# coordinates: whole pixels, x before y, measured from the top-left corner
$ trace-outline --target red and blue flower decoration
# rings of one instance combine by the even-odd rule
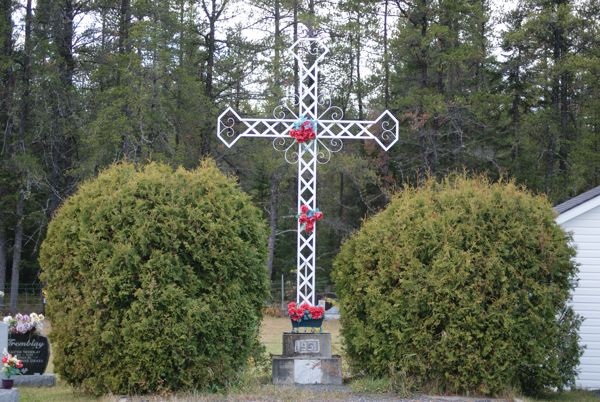
[[[292,128],[290,131],[290,136],[295,139],[299,143],[309,142],[316,138],[316,134],[317,122],[312,119],[307,119],[304,115],[299,120],[294,123]]]
[[[291,320],[297,322],[314,320],[318,320],[323,318],[325,312],[323,306],[311,306],[306,303],[302,303],[298,308],[295,302],[288,303],[288,313]]]
[[[302,205],[300,213],[297,217],[299,222],[301,226],[301,230],[303,230],[309,233],[313,233],[314,229],[315,222],[323,218],[323,213],[317,208],[314,210],[310,209],[307,205]]]

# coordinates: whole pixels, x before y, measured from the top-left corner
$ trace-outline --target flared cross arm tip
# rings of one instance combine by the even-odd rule
[[[256,137],[265,138],[288,137],[294,123],[296,119],[271,119],[243,118],[231,107],[227,107],[223,113],[217,118],[217,137],[230,149],[241,137]]]
[[[399,135],[399,122],[390,112],[386,110],[375,120],[366,121],[344,120],[319,120],[319,131],[318,138],[322,140],[341,140],[350,139],[375,140],[381,148],[387,151],[398,141]]]
[[[380,146],[386,151],[387,151],[398,141],[399,137],[399,122],[393,114],[386,109],[378,118],[374,123],[374,127],[379,127],[379,131],[374,135],[375,139]]]
[[[240,116],[235,112],[233,108],[227,107],[219,116],[217,120],[217,135],[220,140],[230,149],[240,137],[236,133],[235,127],[241,120]]]

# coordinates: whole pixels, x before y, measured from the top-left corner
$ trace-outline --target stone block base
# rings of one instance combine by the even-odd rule
[[[34,374],[32,375],[19,375],[13,376],[15,386],[43,387],[51,387],[56,385],[56,376],[53,374]]]
[[[272,374],[273,384],[280,385],[307,384],[329,384],[338,385],[342,384],[342,365],[340,356],[334,356],[326,358],[321,357],[313,358],[299,358],[280,356],[273,356],[272,365]]]
[[[14,388],[9,390],[1,389],[0,390],[0,402],[18,402],[19,400],[19,393],[17,389]]]
[[[307,359],[319,358],[323,357],[328,358],[332,357],[331,334],[329,333],[283,333],[283,356]]]

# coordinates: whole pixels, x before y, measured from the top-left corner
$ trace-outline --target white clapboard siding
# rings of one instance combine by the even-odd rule
[[[578,294],[573,296],[573,303],[582,304],[589,304],[600,305],[600,295],[582,295]]]
[[[582,274],[593,274],[600,273],[600,265],[596,265],[593,261],[593,259],[577,259],[577,263],[580,265],[585,265],[587,269],[583,272],[579,272]]]
[[[580,363],[578,377],[576,382],[578,387],[595,389],[600,387],[600,205],[589,210],[571,218],[567,221],[561,222],[561,226],[567,231],[572,233],[574,244],[577,250],[576,261],[579,265],[578,286],[574,291],[571,303],[576,312],[585,318],[580,329],[581,344],[586,347]]]
[[[600,258],[600,249],[597,249],[593,250],[578,250],[578,256],[581,258],[592,258],[596,259]]]
[[[578,228],[585,229],[580,233],[582,234],[586,234],[590,233],[586,230],[595,228],[596,227],[600,226],[600,219],[588,219],[584,221],[579,221],[575,222],[571,221],[568,223],[570,228]]]

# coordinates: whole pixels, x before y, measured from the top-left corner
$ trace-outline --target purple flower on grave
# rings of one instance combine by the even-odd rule
[[[12,333],[23,334],[35,331],[41,331],[43,324],[44,316],[41,314],[32,313],[30,314],[22,314],[18,313],[13,317],[9,315],[3,318],[3,322],[9,326],[9,332]]]

